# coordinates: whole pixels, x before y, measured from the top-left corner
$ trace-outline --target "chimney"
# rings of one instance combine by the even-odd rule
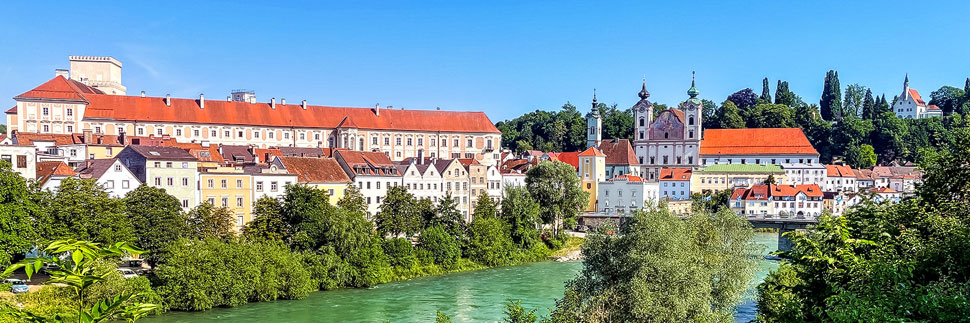
[[[171,98],[170,94],[166,94],[165,101],[166,106],[171,106]]]
[[[223,153],[223,144],[219,143],[217,147],[219,154],[222,155]]]
[[[199,99],[199,103],[200,109],[204,109],[204,94],[202,94],[200,93]]]
[[[231,96],[227,96],[227,102],[231,102],[232,101],[232,97]]]
[[[250,97],[249,102],[249,103],[254,104],[256,103],[254,95],[253,97]]]
[[[271,103],[270,101],[271,108],[275,110],[276,105],[276,101],[275,98],[271,98]]]
[[[126,139],[125,132],[122,128],[119,132],[118,139],[119,143],[122,145],[128,145],[128,143],[124,140]]]
[[[286,101],[285,98],[281,98],[281,105],[285,106],[286,105]]]
[[[308,101],[304,100],[306,99],[302,100],[301,106],[303,110],[306,110],[307,106],[306,102]]]
[[[62,76],[67,79],[70,79],[70,74],[69,70],[65,69],[55,69],[55,77],[60,76]]]
[[[379,117],[380,112],[379,114],[380,108],[379,103],[377,103],[375,107],[375,115]]]
[[[83,132],[83,140],[84,144],[92,144],[93,140],[93,131],[90,129],[83,129],[82,134]]]
[[[436,111],[440,111],[441,110],[440,107],[436,107]]]
[[[146,93],[145,91],[141,91],[141,97],[144,97],[142,98],[146,97]]]

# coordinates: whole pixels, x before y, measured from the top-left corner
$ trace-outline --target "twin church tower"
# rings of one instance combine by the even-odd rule
[[[632,108],[634,119],[633,140],[632,145],[640,167],[640,176],[647,180],[656,181],[662,168],[695,168],[700,166],[698,157],[702,134],[703,104],[697,97],[699,93],[692,76],[691,88],[687,91],[689,98],[676,108],[672,107],[655,114],[654,105],[648,99],[650,95],[646,88],[645,79],[638,95],[640,99]],[[597,100],[594,92],[591,111],[586,115],[587,127],[587,147],[600,147],[602,140],[602,122]]]

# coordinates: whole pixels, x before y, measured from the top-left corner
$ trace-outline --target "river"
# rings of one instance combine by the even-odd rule
[[[385,284],[365,289],[347,289],[313,293],[303,300],[252,303],[234,308],[220,308],[202,312],[172,312],[139,321],[150,323],[172,322],[177,323],[214,322],[252,323],[289,322],[433,322],[437,310],[450,315],[453,322],[501,322],[506,298],[521,299],[525,308],[539,308],[539,315],[545,315],[555,303],[555,299],[561,297],[564,289],[563,283],[574,276],[581,268],[581,262],[541,262],[524,265],[421,278]],[[753,288],[736,315],[736,322],[747,322],[754,318],[755,313]],[[777,248],[776,233],[757,233],[755,239],[758,244],[765,246],[764,254]],[[777,268],[777,262],[760,260],[756,279],[751,288],[766,277],[768,271]]]

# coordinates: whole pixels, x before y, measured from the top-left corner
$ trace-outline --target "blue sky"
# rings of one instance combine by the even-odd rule
[[[139,2],[68,2],[14,1],[0,5],[8,13],[0,23],[0,81],[0,103],[13,107],[13,97],[51,78],[55,68],[68,68],[68,55],[106,55],[123,61],[123,79],[130,95],[145,90],[147,95],[222,98],[235,88],[254,88],[259,102],[274,97],[322,105],[353,106],[390,105],[412,109],[484,110],[494,122],[537,109],[556,109],[568,100],[586,111],[594,87],[600,101],[627,107],[636,102],[641,80],[645,75],[652,100],[670,105],[685,99],[692,69],[696,71],[701,97],[721,102],[730,93],[749,86],[760,93],[761,78],[783,79],[808,102],[818,102],[826,70],[838,69],[842,85],[858,82],[890,97],[900,92],[903,74],[909,72],[912,86],[926,95],[943,85],[961,86],[970,73],[969,2],[863,1],[700,1],[682,2],[466,1],[312,2],[282,4],[227,1],[164,2],[158,6]]]

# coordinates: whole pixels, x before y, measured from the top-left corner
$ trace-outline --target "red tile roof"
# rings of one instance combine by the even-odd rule
[[[909,89],[910,95],[914,100],[918,106],[925,106],[926,102],[922,99],[919,93],[916,89]]]
[[[635,165],[639,164],[634,151],[628,139],[611,139],[613,140],[602,141],[598,148],[606,155],[606,165]]]
[[[617,179],[625,179],[629,182],[643,182],[642,178],[638,176],[626,175],[620,175],[610,179],[609,180],[609,181],[613,181]]]
[[[872,188],[871,191],[878,194],[885,194],[894,193],[898,193],[898,191],[892,189],[887,187],[879,187],[875,188]]]
[[[818,155],[818,153],[809,141],[800,128],[753,128],[749,129],[706,129],[704,138],[701,143],[700,150],[700,155],[780,155],[805,154]]]
[[[600,150],[595,147],[591,147],[579,154],[578,157],[585,157],[590,156],[599,157],[603,157],[607,156],[600,151]]]
[[[350,183],[351,181],[349,177],[334,158],[291,157],[280,157],[280,160],[286,169],[291,173],[296,174],[300,183]]]
[[[383,152],[365,152],[345,150],[337,150],[334,155],[340,161],[341,161],[357,175],[399,176],[401,175],[396,166]]]
[[[803,193],[809,197],[823,197],[823,192],[817,184],[803,185],[798,185],[794,186],[790,185],[776,185],[772,184],[770,194],[772,196],[794,196],[799,193]]]
[[[827,177],[852,177],[854,178],[858,176],[856,174],[850,166],[846,165],[825,165],[827,170]]]
[[[41,161],[36,163],[36,176],[39,183],[43,184],[54,176],[74,176],[75,174],[74,170],[70,168],[67,164],[62,161]]]
[[[680,181],[686,180],[690,180],[692,173],[692,169],[686,168],[663,168],[660,173],[659,180]]]
[[[56,145],[70,145],[75,143],[73,135],[67,134],[45,134],[21,132],[14,133],[14,141],[19,145],[33,145],[37,142],[52,142]]]
[[[223,157],[220,153],[217,145],[212,145],[205,147],[198,143],[179,143],[174,140],[159,142],[159,146],[176,147],[180,148],[187,152],[201,162],[213,162],[219,164],[223,164],[225,161]]]
[[[735,189],[732,193],[731,200],[768,200],[770,196],[768,193],[768,185],[753,185],[749,188],[739,188]]]
[[[579,152],[562,152],[560,153],[548,153],[553,158],[550,160],[557,160],[568,164],[572,166],[577,170],[579,166],[579,162],[578,158],[579,156]]]
[[[928,108],[928,110],[941,110],[938,106],[934,105],[929,105]]]
[[[7,110],[6,109],[6,114],[16,114],[17,112],[17,106],[15,106],[11,108]]]
[[[25,99],[38,98],[77,101],[86,101],[85,94],[104,94],[102,91],[89,87],[77,81],[67,79],[62,76],[57,76],[52,79],[31,90],[19,95],[14,99]]]

